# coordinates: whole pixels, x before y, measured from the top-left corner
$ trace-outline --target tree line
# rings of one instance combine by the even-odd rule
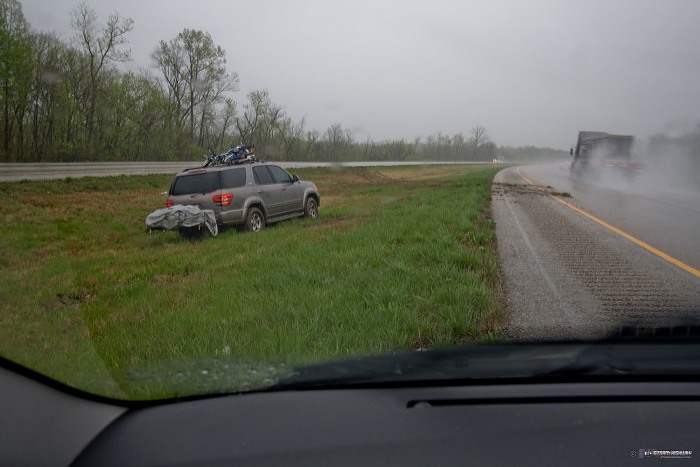
[[[0,115],[1,127],[0,162],[149,160],[191,160],[211,148],[223,150],[234,142],[253,143],[267,160],[313,161],[394,160],[489,161],[510,150],[513,160],[524,153],[513,148],[499,148],[491,139],[485,127],[476,125],[466,134],[445,135],[439,132],[424,139],[381,141],[357,141],[350,130],[335,122],[323,132],[307,128],[305,120],[296,121],[287,115],[283,107],[273,102],[266,89],[249,92],[243,101],[235,101],[232,96],[239,88],[239,75],[228,70],[225,51],[204,31],[185,29],[172,39],[159,41],[151,55],[151,68],[140,72],[120,71],[118,64],[130,60],[130,52],[126,47],[134,22],[115,13],[102,22],[85,2],[68,14],[74,37],[67,43],[52,33],[34,32],[24,17],[19,0],[0,0]]]

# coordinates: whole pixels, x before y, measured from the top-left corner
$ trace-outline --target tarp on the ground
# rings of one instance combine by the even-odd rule
[[[149,229],[176,230],[182,227],[192,227],[204,224],[213,236],[218,235],[218,227],[216,221],[214,210],[203,210],[196,206],[188,205],[176,205],[171,207],[157,210],[148,215],[146,219],[146,224]]]

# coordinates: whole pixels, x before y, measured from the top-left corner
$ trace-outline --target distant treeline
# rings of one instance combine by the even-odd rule
[[[489,161],[495,158],[511,161],[552,159],[565,156],[567,152],[533,147],[511,148],[497,147],[483,126],[473,126],[468,134],[444,135],[439,132],[424,139],[384,141],[356,141],[351,131],[336,122],[323,132],[306,128],[305,120],[295,121],[285,113],[283,107],[273,103],[267,90],[251,91],[241,103],[230,97],[238,88],[238,75],[226,69],[225,51],[214,43],[207,32],[185,29],[169,41],[161,40],[151,54],[151,69],[136,73],[120,71],[117,64],[131,59],[126,38],[134,22],[115,13],[101,24],[91,7],[83,3],[68,15],[75,35],[68,44],[54,34],[31,31],[18,0],[0,0],[0,141],[0,162],[132,160],[136,161],[191,160],[204,154],[208,148],[222,151],[239,142],[256,145],[258,153],[271,160],[340,161],[365,160],[406,160]]]

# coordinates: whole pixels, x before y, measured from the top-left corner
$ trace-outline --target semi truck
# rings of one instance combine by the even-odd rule
[[[596,175],[604,171],[614,171],[621,172],[628,177],[632,176],[635,172],[643,167],[640,163],[635,161],[633,157],[634,137],[627,135],[617,135],[595,131],[579,131],[576,146],[571,148],[570,153],[574,158],[571,164],[571,174],[576,177]]]

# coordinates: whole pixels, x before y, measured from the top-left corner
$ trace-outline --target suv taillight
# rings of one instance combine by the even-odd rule
[[[167,200],[166,203],[166,208],[172,207],[174,205],[174,201],[172,200]]]
[[[212,196],[212,201],[216,204],[222,206],[229,206],[232,202],[233,198],[233,194],[228,194],[216,195]]]

